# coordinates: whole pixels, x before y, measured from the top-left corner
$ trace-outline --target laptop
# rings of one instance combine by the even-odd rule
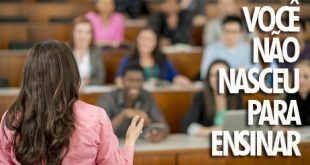
[[[224,115],[224,119],[223,130],[226,131],[231,131],[229,132],[246,130],[253,131],[266,131],[271,130],[271,127],[267,125],[266,124],[261,126],[259,124],[258,126],[259,115],[254,116],[253,120],[254,122],[252,126],[249,126],[247,122],[248,116],[247,111],[243,109],[239,110],[230,110],[226,111]]]

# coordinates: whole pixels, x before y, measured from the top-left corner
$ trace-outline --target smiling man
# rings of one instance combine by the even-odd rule
[[[118,89],[106,95],[101,97],[98,101],[97,105],[105,109],[112,122],[112,126],[116,135],[119,137],[126,137],[126,129],[130,124],[131,118],[137,115],[144,118],[145,124],[143,135],[144,139],[153,142],[157,142],[162,140],[166,137],[169,132],[169,128],[166,123],[164,118],[159,109],[154,99],[150,93],[143,89],[144,78],[144,74],[143,69],[139,64],[135,63],[129,63],[125,69],[123,80],[124,87],[122,89]]]

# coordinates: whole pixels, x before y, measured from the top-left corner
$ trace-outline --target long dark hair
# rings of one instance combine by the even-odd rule
[[[29,52],[27,56],[23,72],[23,76],[20,93],[17,98],[9,109],[5,117],[5,123],[8,128],[14,132],[14,138],[12,142],[17,160],[24,165],[39,164],[57,165],[61,163],[68,150],[70,138],[74,130],[74,119],[73,104],[78,98],[78,92],[80,84],[80,79],[78,69],[75,60],[69,47],[58,41],[44,41],[35,45]]]
[[[205,104],[207,116],[211,119],[214,117],[216,110],[215,103],[215,99],[214,92],[210,84],[210,72],[213,67],[214,66],[218,64],[222,64],[226,66],[228,68],[230,68],[227,62],[226,62],[222,60],[215,60],[210,66],[207,73],[205,81],[205,85],[204,92],[205,100],[206,106]],[[237,109],[238,107],[238,103],[241,101],[237,99],[241,97],[236,97],[236,95],[233,95],[228,92],[228,90],[225,90],[225,94],[227,98],[227,108],[230,109]]]
[[[150,31],[156,35],[156,45],[152,53],[153,58],[156,64],[161,68],[163,66],[166,59],[165,53],[164,55],[160,50],[159,43],[159,38],[157,34],[153,28],[149,27],[144,27],[139,33],[143,32],[144,31]],[[135,47],[133,53],[131,55],[130,59],[133,61],[138,61],[140,56],[139,49],[136,41]]]

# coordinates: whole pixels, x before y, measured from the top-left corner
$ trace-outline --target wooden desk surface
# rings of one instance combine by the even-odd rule
[[[202,137],[188,136],[185,134],[170,134],[164,141],[157,143],[153,143],[142,140],[144,139],[139,139],[136,144],[135,149],[135,153],[147,152],[151,152],[158,151],[158,152],[165,151],[170,151],[177,150],[181,151],[197,149],[207,149],[209,146],[209,140],[206,140],[208,139]],[[124,142],[124,139],[120,139],[119,142],[120,142],[120,146],[123,146]]]
[[[297,164],[304,165],[308,165],[310,162],[309,155],[310,157],[310,139],[303,139],[299,145],[299,149],[301,150],[302,156],[298,157],[293,156],[291,157],[281,157],[283,156],[269,157],[265,156],[259,157],[234,157],[230,156],[224,157],[211,157],[209,140],[205,138],[188,136],[184,134],[171,134],[164,141],[157,143],[152,143],[139,139],[135,147],[135,152],[134,165],[188,165],[214,164],[227,165],[234,164],[238,165],[247,164],[261,165],[259,164],[278,165],[276,164],[293,165]],[[120,138],[120,146],[124,145],[124,140]]]

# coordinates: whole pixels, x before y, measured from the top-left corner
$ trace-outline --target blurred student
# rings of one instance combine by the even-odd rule
[[[240,15],[241,8],[239,8],[239,6],[236,0],[218,0],[217,4],[218,12],[219,13],[217,18],[211,20],[205,25],[204,30],[204,35],[203,39],[204,41],[204,45],[207,46],[220,40],[221,40],[223,33],[222,23],[224,19],[225,18],[230,15]],[[244,22],[243,27],[244,29],[242,35],[242,39],[244,39],[247,41],[251,40],[252,38],[256,36],[256,32],[252,33],[250,33],[246,32],[245,27],[246,29],[246,25]]]
[[[226,110],[238,109],[242,109],[242,99],[240,94],[234,95],[228,94],[228,91],[224,94],[219,94],[218,83],[218,75],[219,69],[226,69],[228,72],[229,66],[225,61],[217,60],[211,64],[205,79],[205,86],[204,90],[196,94],[193,99],[192,105],[187,113],[183,119],[181,124],[182,126],[182,132],[187,133],[190,135],[199,136],[208,136],[211,131],[221,129],[224,123],[224,115]]]
[[[88,85],[99,85],[104,83],[105,71],[102,61],[102,54],[101,49],[94,45],[93,30],[92,26],[89,20],[82,16],[75,19],[73,25],[72,38],[69,44],[72,49],[74,56],[76,60],[80,75],[81,79],[81,87]]]
[[[62,164],[67,165],[72,164],[76,165],[95,164],[105,165],[116,164],[133,164],[134,145],[142,129],[144,121],[138,117],[134,117],[131,124],[128,129],[124,147],[121,151],[118,145],[118,140],[113,131],[110,120],[104,110],[100,108],[78,100],[78,94],[80,82],[80,78],[77,66],[73,55],[69,47],[62,43],[57,41],[44,41],[37,44],[30,50],[25,63],[21,88],[20,92],[13,104],[3,116],[0,127],[0,164]]]
[[[123,13],[129,16],[130,18],[135,19],[140,18],[138,17],[145,16],[147,13],[148,15],[148,9],[146,5],[147,2],[144,0],[115,0],[116,6],[116,11]]]
[[[180,0],[180,8],[183,10],[187,10],[193,13],[193,19],[192,21],[194,25],[204,25],[206,22],[206,0]]]
[[[124,34],[125,26],[124,28],[125,21],[123,15],[114,11],[115,7],[114,0],[96,0],[95,3],[95,11],[90,12],[86,14],[86,17],[90,20],[92,24],[94,29],[95,41],[98,46],[119,47],[122,42],[124,39]]]
[[[180,5],[178,1],[176,0],[164,0],[166,1],[162,2],[161,8],[162,8],[160,12],[152,14],[149,18],[148,26],[153,27],[157,33],[160,37],[160,44],[162,47],[176,44],[180,43],[187,44],[192,44],[192,15],[190,11],[180,9]]]
[[[260,68],[260,64],[256,64],[252,63],[251,48],[249,43],[241,39],[242,37],[242,29],[243,27],[241,18],[237,16],[228,16],[223,20],[222,25],[223,35],[223,39],[215,43],[208,45],[204,52],[204,53],[201,65],[201,79],[204,79],[210,65],[214,60],[220,59],[226,61],[230,66],[230,67],[238,69],[239,68],[244,68],[248,69],[253,67]]]
[[[124,76],[123,81],[124,87],[116,90],[112,92],[101,97],[98,101],[97,105],[105,109],[112,122],[112,126],[115,132],[118,137],[125,137],[127,128],[130,124],[130,119],[134,116],[138,115],[145,119],[144,139],[153,142],[157,142],[162,140],[168,135],[169,131],[168,127],[163,116],[160,111],[154,99],[150,93],[143,89],[144,78],[144,74],[143,69],[139,64],[134,62],[127,65],[124,71]]]
[[[295,25],[300,27],[300,32],[296,33],[293,34],[293,37],[297,38],[299,42],[300,52],[298,59],[295,63],[288,63],[286,62],[282,63],[278,63],[278,66],[281,68],[288,68],[291,70],[292,70],[297,62],[304,60],[310,60],[310,42],[307,42],[306,40],[306,36],[307,30],[305,21],[302,19],[301,19],[295,24],[299,24],[297,25]],[[288,54],[291,58],[293,56],[295,52],[295,48],[291,45],[289,45],[288,48]]]
[[[157,36],[155,32],[152,28],[143,28],[139,33],[137,37],[136,46],[134,51],[132,55],[128,57],[124,57],[121,62],[117,74],[116,83],[119,87],[123,87],[122,79],[126,65],[131,62],[136,62],[140,64],[143,68],[145,75],[145,81],[160,80],[167,81],[183,85],[187,85],[191,83],[189,79],[177,73],[177,72],[171,63],[166,57],[159,49],[159,43]]]
[[[310,60],[306,59],[297,63],[295,67],[299,69],[299,90],[297,93],[291,94],[287,94],[285,98],[285,99],[288,105],[291,100],[296,100],[298,106],[299,112],[301,119],[302,126],[310,126]]]

